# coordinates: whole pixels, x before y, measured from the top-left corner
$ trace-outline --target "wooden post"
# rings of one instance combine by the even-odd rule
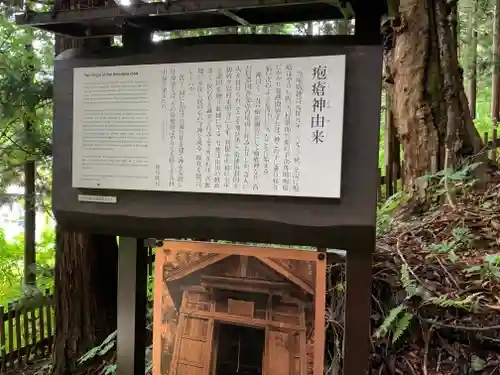
[[[117,331],[117,375],[143,375],[145,371],[145,344],[147,293],[147,273],[148,253],[144,246],[144,240],[120,237],[119,244],[118,277],[118,294],[117,304],[118,308]]]
[[[381,170],[382,169],[378,168],[377,183],[377,201],[380,202],[382,201],[382,177]]]
[[[37,340],[38,334],[37,336],[36,317],[35,311],[33,308],[30,312],[31,333],[31,343],[33,347],[33,354],[36,359],[39,355],[38,350],[38,344]]]
[[[394,193],[397,193],[399,189],[398,183],[401,178],[401,160],[400,149],[401,147],[395,126],[394,125],[394,119],[391,115],[391,125],[393,128],[393,133],[394,137],[393,142],[393,165],[394,187]]]
[[[404,190],[404,165],[404,160],[401,160],[400,167],[400,177],[401,185],[401,189]]]
[[[495,164],[497,163],[497,147],[499,146],[497,136],[497,128],[495,125],[494,128],[492,130],[492,142],[493,146],[492,151],[492,159]]]
[[[392,172],[392,166],[393,165],[390,164],[386,165],[385,176],[385,199],[387,199],[393,194],[392,185],[392,179],[393,181]]]
[[[30,338],[29,321],[29,311],[26,307],[23,311],[23,329],[24,345],[23,349],[24,355],[24,360],[26,364],[26,366],[29,362],[31,346],[30,347],[30,342],[31,336]]]
[[[43,357],[51,352],[47,353],[45,349],[45,319],[44,317],[45,307],[47,303],[47,298],[46,300],[45,295],[39,308],[39,325],[40,339],[41,345],[40,343],[41,355]]]
[[[20,317],[21,313],[19,309],[17,307],[14,312],[15,314],[15,325],[16,347],[16,354],[17,360],[16,365],[17,367],[21,367],[22,363],[22,353],[21,355],[22,342],[21,338],[22,332],[21,321]]]
[[[489,158],[489,152],[490,148],[488,142],[489,144],[489,139],[488,132],[485,132],[483,136],[484,137],[484,141],[485,147],[486,157]]]
[[[375,248],[375,228],[367,229],[366,233],[360,233],[360,241],[347,250],[346,277],[345,317],[344,340],[344,375],[363,375],[367,374],[369,365],[368,355],[370,351],[371,344],[370,339],[371,294],[372,282],[372,253]]]
[[[0,305],[0,358],[0,372],[4,372],[5,371],[6,361],[6,344],[5,325],[5,321],[7,317],[5,313],[5,309],[4,306]]]
[[[385,118],[384,141],[384,162],[386,178],[385,180],[386,186],[386,199],[390,197],[394,192],[393,188],[394,154],[394,142],[395,138],[394,131],[391,99],[389,91],[386,88],[386,109]]]
[[[11,303],[9,303],[8,306],[8,319],[7,323],[8,335],[8,353],[6,359],[7,357],[7,365],[9,365],[9,362],[11,367],[14,363],[14,359],[13,355],[14,351],[14,331],[13,327],[14,319],[14,314],[13,307]]]
[[[45,292],[46,306],[45,305],[46,312],[47,322],[46,320],[47,326],[48,344],[49,350],[49,354],[52,350],[53,337],[52,326],[52,311],[51,307],[53,302],[51,297],[50,294],[50,290],[47,289]]]

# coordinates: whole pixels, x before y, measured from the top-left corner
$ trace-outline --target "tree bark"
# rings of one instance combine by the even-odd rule
[[[491,107],[493,124],[493,128],[496,128],[499,118],[500,94],[500,27],[500,0],[496,0],[495,3],[494,34],[493,39],[493,61],[492,84],[492,105]]]
[[[53,366],[54,375],[59,375],[72,373],[76,360],[86,351],[99,344],[112,332],[116,330],[117,314],[117,248],[116,237],[92,235],[66,231],[57,226],[56,233],[56,254],[54,307],[55,311],[55,332]]]
[[[27,115],[24,120],[25,132],[25,148],[30,154],[26,155],[26,160],[24,163],[24,254],[24,274],[23,281],[24,287],[36,288],[36,164],[33,158],[34,154],[33,139],[34,134],[32,121]],[[35,73],[33,64],[29,64],[26,74],[26,84],[30,85],[33,80]],[[27,104],[27,112],[35,112],[35,104],[30,100]],[[25,45],[26,53],[31,56],[33,53],[33,47],[31,43]]]
[[[477,40],[478,36],[477,29],[477,15],[476,15],[478,8],[477,0],[471,0],[469,12],[468,28],[466,64],[467,64],[467,95],[470,113],[472,118],[476,118],[476,111],[477,79]]]
[[[73,372],[76,360],[89,349],[99,344],[111,333],[116,330],[117,318],[117,288],[118,266],[118,250],[116,236],[110,236],[87,234],[69,231],[57,226],[56,231],[56,252],[54,306],[55,312],[55,331],[53,365],[53,375],[69,374]],[[56,55],[66,49],[79,47],[82,42],[71,38],[67,38],[57,35],[55,46]],[[104,46],[110,46],[112,41],[108,38],[102,38],[90,42]],[[73,8],[72,0],[62,0],[64,3],[57,4],[59,9]],[[88,0],[87,6],[99,6],[98,1]]]
[[[418,198],[425,198],[421,176],[435,172],[446,167],[455,168],[462,158],[479,153],[482,147],[481,140],[471,118],[465,94],[457,53],[456,41],[450,16],[451,10],[446,0],[400,0],[399,17],[392,23],[393,45],[384,53],[389,75],[386,80],[392,84],[393,112],[398,135],[403,147],[404,155],[404,186]]]

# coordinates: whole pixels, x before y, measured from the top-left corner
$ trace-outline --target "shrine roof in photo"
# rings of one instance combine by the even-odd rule
[[[167,285],[172,299],[177,306],[179,305],[184,285],[195,284],[210,288],[274,294],[279,295],[280,289],[289,290],[291,284],[304,295],[314,295],[314,279],[315,271],[307,272],[307,268],[310,261],[294,261],[264,257],[252,256],[251,257],[223,253],[219,254],[206,254],[193,261],[164,269],[164,281]]]
[[[46,12],[29,11],[16,16],[16,24],[30,26],[48,31],[74,37],[90,37],[122,35],[124,26],[129,25],[151,31],[172,31],[227,27],[261,25],[354,18],[362,13],[366,17],[379,17],[386,12],[385,0],[380,0],[272,0],[168,0],[164,2],[141,2],[127,6],[118,4],[111,0],[107,6],[61,10],[53,10]]]

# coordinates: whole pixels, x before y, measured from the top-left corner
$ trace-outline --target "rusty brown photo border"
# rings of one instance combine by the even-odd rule
[[[316,267],[316,272],[314,303],[315,308],[314,325],[314,375],[322,375],[324,370],[325,326],[326,282],[326,267],[328,262],[326,254],[321,252],[298,250],[291,248],[280,248],[227,244],[185,241],[177,241],[167,240],[162,244],[164,245],[156,250],[156,261],[154,287],[154,316],[153,321],[161,321],[161,299],[162,293],[164,254],[164,250],[170,250],[182,252],[196,252],[253,256],[257,254],[267,257],[273,257],[283,259],[303,260],[315,262]],[[160,336],[158,330],[153,330],[153,375],[160,375],[159,367],[161,353]]]

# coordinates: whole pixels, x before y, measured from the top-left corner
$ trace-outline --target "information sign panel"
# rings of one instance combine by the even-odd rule
[[[116,189],[205,193],[222,193],[329,198],[340,198],[340,191],[345,74],[345,55],[206,62],[89,67],[74,68],[74,115],[72,179],[74,188]]]
[[[210,239],[346,249],[362,233],[373,234],[375,223],[382,48],[378,46],[345,45],[345,38],[241,35],[171,40],[133,50],[115,47],[97,52],[83,49],[67,50],[55,62],[53,162],[53,209],[59,225],[75,230],[135,237]]]

